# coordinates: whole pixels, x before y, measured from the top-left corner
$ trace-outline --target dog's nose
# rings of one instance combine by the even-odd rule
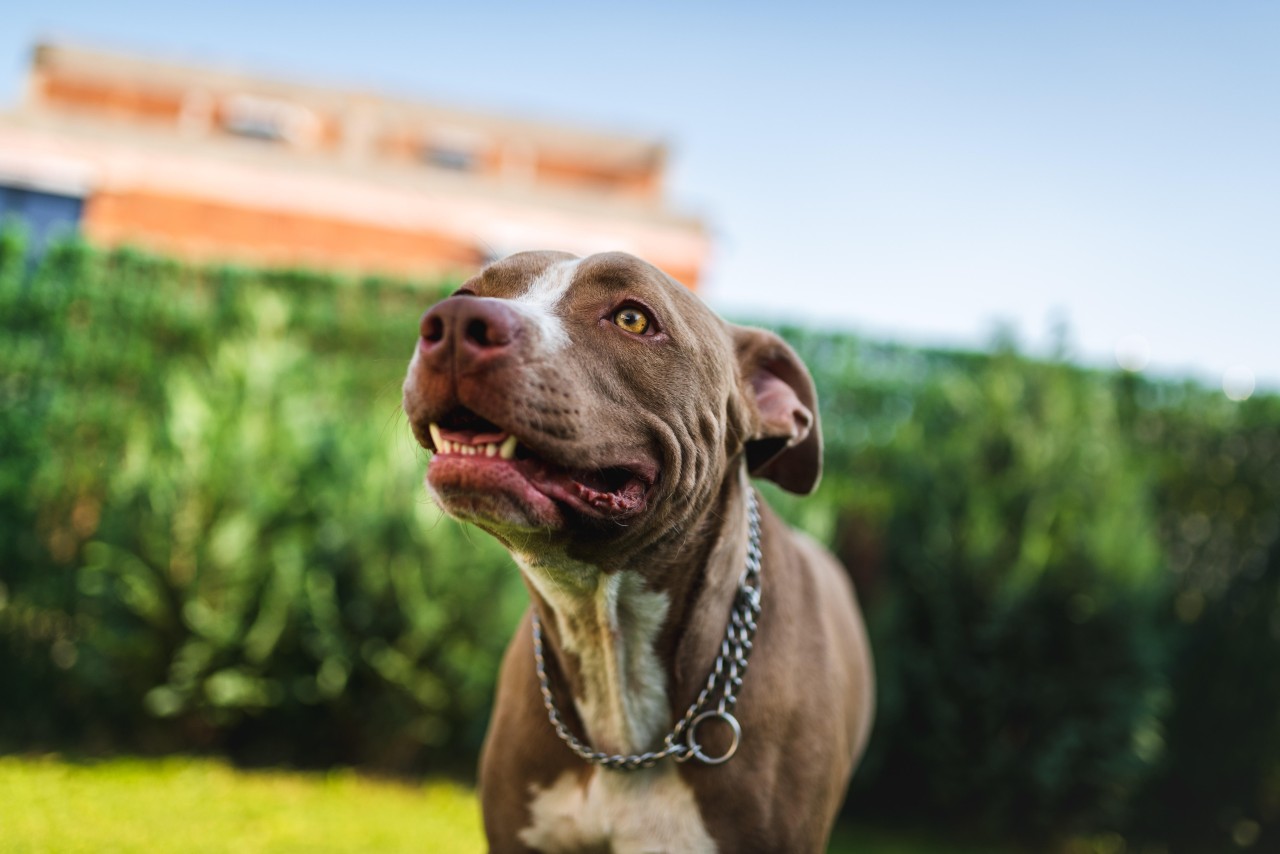
[[[459,368],[476,367],[508,352],[521,333],[520,316],[500,300],[463,295],[449,298],[434,306],[423,315],[420,322],[420,349],[427,358],[437,362],[454,360]]]

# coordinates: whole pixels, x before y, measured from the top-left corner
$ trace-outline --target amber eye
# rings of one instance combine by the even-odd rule
[[[651,321],[643,311],[633,307],[626,307],[617,311],[613,317],[613,322],[618,326],[628,332],[639,335],[643,334],[649,329]]]

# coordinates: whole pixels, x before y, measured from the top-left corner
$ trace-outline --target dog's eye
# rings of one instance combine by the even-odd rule
[[[617,311],[613,317],[613,322],[618,326],[628,332],[638,335],[642,335],[649,329],[651,322],[648,316],[642,310],[632,307],[626,307]]]

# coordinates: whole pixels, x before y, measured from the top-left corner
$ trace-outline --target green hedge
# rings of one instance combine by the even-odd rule
[[[346,283],[327,277],[227,269],[191,270],[132,252],[102,254],[79,245],[62,245],[26,274],[19,244],[9,236],[0,255],[3,388],[3,539],[0,546],[4,607],[0,612],[0,743],[11,750],[69,741],[92,748],[221,749],[248,760],[317,764],[352,761],[403,770],[471,756],[483,732],[495,663],[522,602],[517,574],[497,545],[440,518],[420,487],[424,461],[399,415],[399,383],[414,340],[415,318],[439,291],[377,281]]]
[[[849,806],[868,817],[891,815],[1028,840],[1038,850],[1051,835],[1109,829],[1190,851],[1222,850],[1242,839],[1280,846],[1280,596],[1280,397],[1262,394],[1240,404],[1192,382],[1159,381],[1026,358],[1004,345],[987,354],[931,352],[794,328],[783,330],[813,369],[823,405],[828,471],[817,501],[774,496],[794,520],[823,535],[855,574],[869,616],[879,675],[879,722]]]
[[[0,749],[212,750],[250,762],[343,763],[410,771],[471,764],[484,728],[498,658],[525,598],[516,570],[489,538],[439,517],[420,486],[424,461],[399,413],[399,387],[419,314],[441,287],[296,273],[186,267],[141,254],[60,245],[33,266],[12,232],[0,242]],[[808,500],[769,493],[786,515],[830,544],[852,569],[865,603],[879,671],[879,721],[848,808],[859,813],[1041,842],[1064,833],[1112,830],[1212,851],[1244,840],[1272,846],[1280,835],[1280,640],[1280,399],[1262,394],[1240,405],[1193,383],[1150,380],[1028,359],[1006,345],[986,354],[927,351],[800,329],[783,329],[816,374],[828,447],[824,486]]]

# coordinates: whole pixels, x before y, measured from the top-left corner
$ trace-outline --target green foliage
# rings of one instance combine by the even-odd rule
[[[864,816],[940,817],[955,825],[1033,840],[1074,830],[1125,829],[1160,841],[1195,836],[1221,848],[1244,821],[1278,833],[1280,758],[1272,747],[1280,736],[1270,692],[1249,685],[1275,685],[1280,601],[1265,581],[1265,549],[1280,537],[1280,400],[1263,395],[1240,405],[1190,383],[1155,382],[1025,359],[1005,346],[988,355],[923,351],[789,328],[784,333],[810,365],[819,389],[827,448],[825,483],[813,499],[770,496],[791,518],[832,544],[855,576],[869,620],[878,671],[878,721],[850,806]]]
[[[1178,588],[1173,611],[1180,629],[1173,649],[1172,690],[1176,701],[1166,722],[1166,755],[1140,803],[1139,830],[1147,837],[1174,840],[1173,851],[1227,850],[1249,844],[1268,849],[1276,847],[1280,834],[1280,653],[1280,397],[1258,397],[1237,405],[1192,387],[1139,390],[1139,399],[1163,392],[1169,399],[1159,419],[1146,412],[1134,424],[1159,462],[1156,499],[1170,569]]]
[[[0,682],[18,689],[0,709],[0,739],[11,748],[75,738],[89,744],[226,749],[251,760],[319,764],[345,760],[405,769],[474,753],[482,734],[497,661],[523,600],[517,575],[491,540],[469,536],[428,504],[420,484],[424,461],[398,414],[399,385],[419,314],[434,292],[385,282],[346,283],[313,275],[187,269],[129,251],[105,255],[71,244],[55,250],[27,280],[9,271],[16,247],[0,258],[4,279],[4,440],[8,453],[0,495],[7,511],[0,556],[5,605],[0,611]]]
[[[786,330],[816,374],[828,444],[826,483],[814,504],[830,513],[830,538],[859,583],[869,615],[878,670],[879,718],[854,805],[873,814],[919,810],[973,828],[1036,837],[1113,822],[1159,756],[1159,726],[1167,699],[1162,605],[1168,600],[1144,462],[1128,443],[1108,380],[1061,364],[1033,362],[1007,350],[981,358],[860,345],[853,339]],[[800,503],[797,520],[804,525],[815,511]]]

